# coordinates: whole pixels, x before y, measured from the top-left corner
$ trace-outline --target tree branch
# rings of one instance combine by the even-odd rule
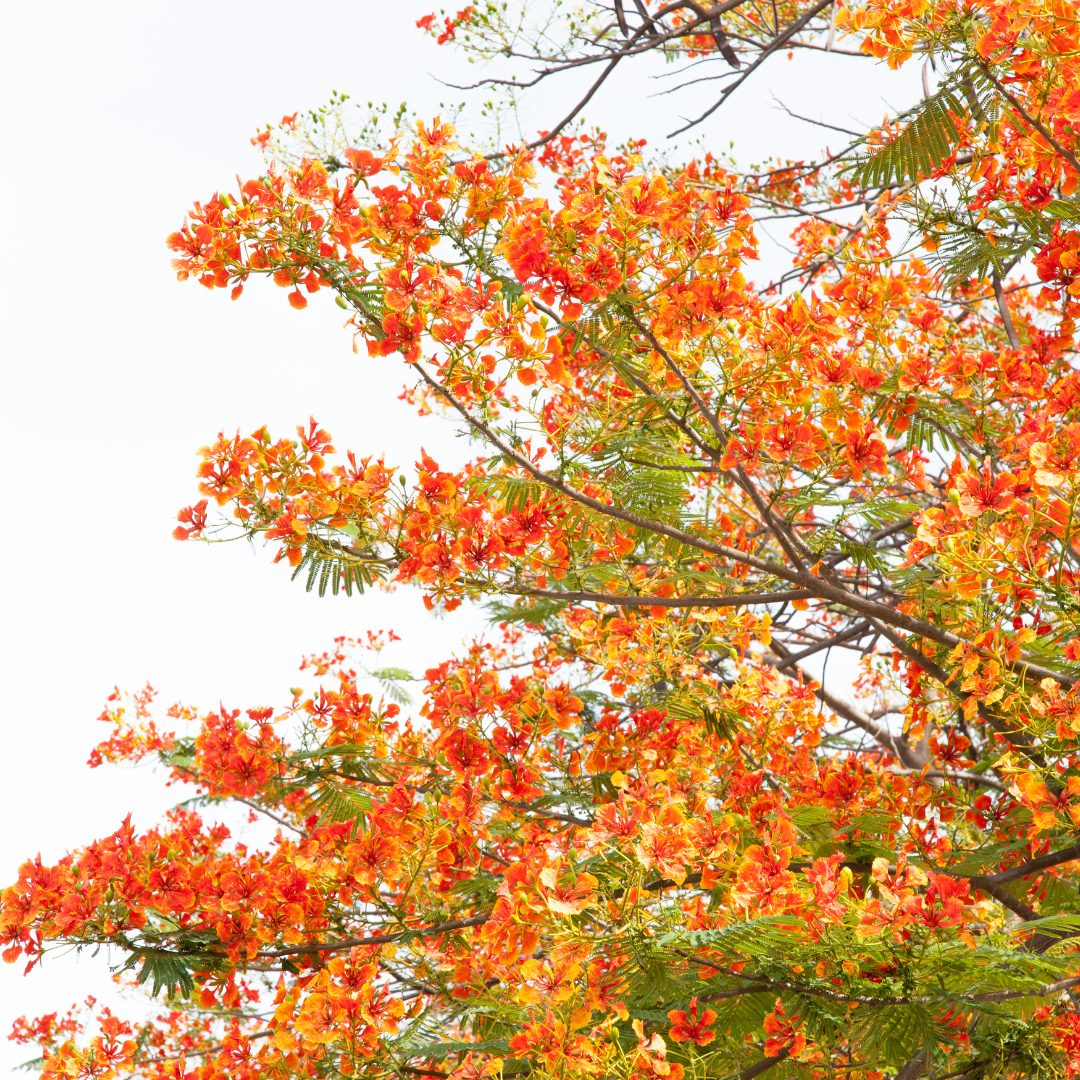
[[[672,138],[699,124],[719,108],[732,93],[775,51],[783,46],[788,40],[802,29],[815,16],[831,4],[835,0],[820,0],[816,5],[788,27],[783,33],[777,35],[762,51],[758,57],[746,70],[735,83],[723,90],[719,100],[711,107],[694,120],[687,123],[682,127],[670,133],[668,137]]]
[[[585,591],[565,592],[528,586],[505,586],[502,591],[515,595],[534,596],[570,602],[592,602],[609,604],[618,607],[718,608],[748,606],[754,604],[767,604],[786,603],[794,600],[810,598],[814,594],[804,589],[765,593],[735,594],[719,597],[672,597],[617,595]]]
[[[398,941],[407,936],[429,937],[460,929],[482,925],[490,920],[490,913],[433,925],[425,928],[408,929],[395,933],[348,939],[335,942],[327,942],[293,946],[282,949],[261,951],[256,954],[259,958],[270,959],[295,955],[342,951],[358,947],[387,944]]]
[[[737,1080],[752,1080],[785,1060],[790,1056],[788,1050],[782,1048],[776,1056],[763,1058],[754,1064],[744,1069],[737,1074]]]
[[[990,876],[990,880],[1002,884],[1021,879],[1044,869],[1080,859],[1080,843],[1056,851]]]
[[[995,268],[992,272],[992,282],[997,305],[1011,348],[1016,350],[1022,347],[1013,322],[1011,312],[1006,301],[999,276]]]

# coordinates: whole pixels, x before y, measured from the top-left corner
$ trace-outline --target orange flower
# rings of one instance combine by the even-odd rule
[[[718,1014],[710,1009],[706,1009],[698,1016],[698,1000],[695,996],[690,1002],[690,1011],[672,1010],[667,1013],[672,1025],[670,1035],[673,1040],[680,1043],[690,1041],[700,1046],[707,1045],[715,1040],[717,1034],[708,1026],[716,1020]]]

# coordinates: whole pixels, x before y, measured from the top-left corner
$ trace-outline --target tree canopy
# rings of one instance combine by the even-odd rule
[[[570,114],[536,136],[492,148],[438,118],[408,126],[379,113],[355,130],[344,97],[257,134],[266,173],[194,206],[169,242],[178,278],[239,294],[269,277],[298,311],[327,291],[345,312],[361,363],[401,363],[417,412],[452,417],[474,440],[468,464],[448,469],[418,449],[415,483],[371,446],[340,454],[313,418],[290,439],[261,428],[202,448],[197,501],[179,512],[178,540],[263,539],[309,590],[340,597],[411,584],[431,610],[485,602],[491,631],[424,674],[417,708],[402,691],[406,671],[378,666],[386,635],[341,639],[303,662],[322,688],[244,710],[174,707],[155,719],[151,691],[112,696],[102,717],[112,726],[90,763],[153,760],[190,797],[147,833],[122,826],[52,866],[29,860],[0,902],[3,959],[33,968],[49,950],[104,947],[124,976],[162,996],[149,1019],[98,1011],[18,1020],[14,1037],[39,1047],[45,1077],[210,1080],[301,1077],[748,1080],[759,1075],[866,1080],[1080,1075],[1080,747],[1080,389],[1072,311],[1080,292],[1080,15],[1066,0],[748,0],[596,3],[578,10],[526,0],[420,19],[420,29],[488,64],[482,84],[513,95],[584,68],[596,78]],[[688,84],[710,83],[693,124],[720,106],[771,57],[798,48],[857,53],[891,68],[922,64],[923,101],[819,160],[778,160],[751,173],[708,151],[674,165],[575,124],[612,70],[661,53]],[[771,281],[754,270],[762,224],[788,219],[795,256]],[[252,849],[220,822],[237,809],[271,822],[273,839]]]

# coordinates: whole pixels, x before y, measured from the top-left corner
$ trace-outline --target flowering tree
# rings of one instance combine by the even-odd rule
[[[421,26],[480,55],[535,60],[540,78],[662,51],[674,61],[718,63],[735,85],[778,49],[850,45],[895,67],[922,58],[926,93],[920,105],[826,158],[745,175],[707,155],[676,167],[644,165],[639,142],[615,150],[562,124],[529,145],[471,154],[439,120],[364,143],[344,137],[334,108],[260,134],[268,172],[196,207],[170,242],[179,277],[240,294],[252,278],[271,277],[298,310],[326,291],[346,310],[358,352],[405,363],[411,403],[458,418],[480,447],[466,467],[449,471],[421,451],[414,484],[370,449],[340,456],[314,419],[289,440],[262,429],[203,448],[198,502],[179,512],[179,540],[264,537],[309,588],[352,595],[379,584],[415,584],[429,609],[487,600],[493,635],[426,673],[419,711],[403,710],[391,669],[382,701],[363,691],[363,657],[387,639],[345,640],[303,662],[324,684],[277,706],[203,713],[176,705],[159,728],[147,692],[106,707],[112,731],[90,762],[154,758],[197,796],[146,834],[122,827],[52,866],[28,861],[1,901],[4,959],[34,965],[49,948],[99,946],[167,1002],[148,1023],[102,1012],[19,1020],[13,1037],[42,1046],[45,1076],[191,1079],[305,1076],[706,1078],[788,1073],[827,1078],[1080,1074],[1077,862],[1080,858],[1080,529],[1080,373],[1074,370],[1072,302],[1079,294],[1080,23],[1059,0],[757,5],[748,0],[620,4],[581,16],[487,7]],[[776,282],[751,282],[758,218],[793,217],[796,259]],[[277,829],[266,848],[248,849],[194,811],[237,805]],[[835,655],[818,679],[805,666]]]

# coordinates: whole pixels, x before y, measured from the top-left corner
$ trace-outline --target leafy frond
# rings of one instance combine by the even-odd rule
[[[995,89],[976,65],[970,65],[947,80],[940,88],[917,107],[899,118],[904,125],[901,131],[886,143],[858,156],[848,170],[856,183],[867,189],[892,187],[904,182],[930,176],[950,157],[962,135],[955,119],[969,113],[972,118],[991,129],[991,140],[1000,115],[1000,106]]]

